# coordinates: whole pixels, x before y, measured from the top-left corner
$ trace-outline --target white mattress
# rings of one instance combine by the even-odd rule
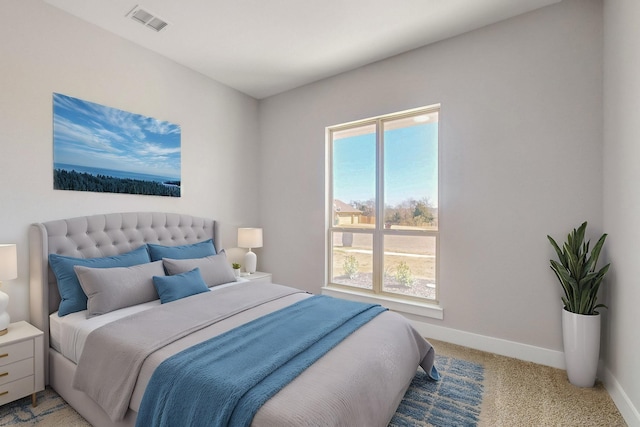
[[[146,310],[161,304],[159,299],[150,302],[121,309],[101,315],[88,318],[86,310],[69,314],[60,318],[57,311],[50,315],[50,346],[70,360],[77,364],[88,335],[95,329],[108,323],[138,312]],[[238,281],[217,286],[210,289],[213,291],[242,282],[248,281],[240,277]]]

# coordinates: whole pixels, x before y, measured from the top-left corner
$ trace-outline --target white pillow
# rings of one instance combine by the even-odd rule
[[[153,283],[152,276],[165,276],[162,261],[158,261],[127,267],[101,268],[93,268],[81,266],[73,266],[82,288],[88,298],[87,305],[88,317],[104,314],[119,309],[155,300],[159,298]]]
[[[227,260],[225,251],[221,250],[218,254],[202,258],[186,259],[177,259],[163,258],[163,263],[167,274],[172,275],[184,273],[194,269],[199,268],[202,277],[207,286],[211,287],[231,282],[235,282],[236,278],[232,268]]]

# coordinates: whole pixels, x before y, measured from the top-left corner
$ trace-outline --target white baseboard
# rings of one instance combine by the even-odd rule
[[[419,321],[412,317],[410,319],[416,330],[426,337],[492,353],[549,366],[560,369],[565,369],[564,353],[560,351],[552,350],[534,346],[458,330],[435,325]]]
[[[640,413],[637,408],[635,408],[633,404],[617,380],[607,368],[600,370],[603,383],[609,394],[629,427],[640,427]]]

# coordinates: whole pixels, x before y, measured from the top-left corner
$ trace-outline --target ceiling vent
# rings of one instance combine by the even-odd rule
[[[166,21],[156,16],[152,13],[144,9],[137,4],[126,16],[158,32],[167,26],[168,24]]]

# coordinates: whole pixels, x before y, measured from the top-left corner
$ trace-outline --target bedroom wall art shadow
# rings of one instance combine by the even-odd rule
[[[54,189],[63,190],[102,192],[177,197],[181,196],[181,129],[179,125],[60,94],[53,93],[53,135]]]

